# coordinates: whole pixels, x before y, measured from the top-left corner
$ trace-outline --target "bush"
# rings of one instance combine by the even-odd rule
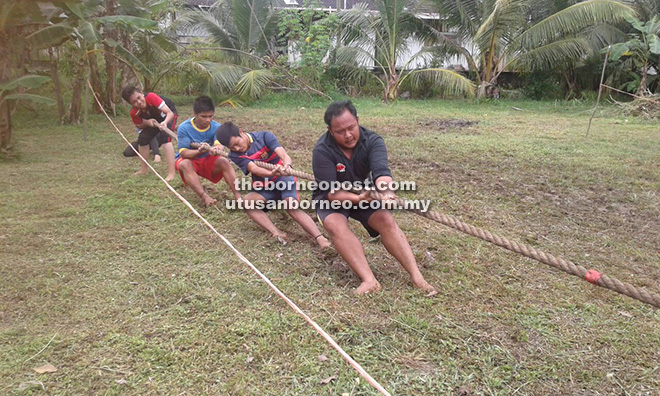
[[[552,73],[534,73],[532,74],[526,74],[521,76],[523,81],[521,89],[524,96],[529,98],[538,100],[545,99],[562,99],[562,92],[561,85],[556,75]]]

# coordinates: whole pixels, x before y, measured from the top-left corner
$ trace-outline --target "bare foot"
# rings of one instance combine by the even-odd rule
[[[208,194],[204,193],[201,198],[202,198],[204,206],[208,207],[214,205],[217,201],[217,200],[209,196]]]
[[[380,283],[376,280],[371,281],[373,282],[362,282],[358,288],[353,291],[357,295],[364,295],[373,292],[380,292],[382,289]]]
[[[321,249],[322,250],[328,249],[331,248],[332,245],[325,236],[318,236],[320,237],[316,238],[316,242]]]
[[[339,257],[339,254],[332,244],[324,247],[320,247],[321,259],[326,261],[330,261]]]
[[[149,172],[145,171],[140,170],[140,171],[135,172],[134,175],[138,176],[145,175]]]
[[[283,233],[279,233],[281,234],[274,234],[273,237],[276,238],[277,241],[284,246],[285,246],[288,244],[287,235]]]
[[[154,156],[154,162],[156,163],[160,163],[161,161],[161,156],[157,154],[157,155]]]
[[[165,179],[166,182],[168,182],[172,181],[175,177],[175,175],[173,174],[171,175],[167,175],[167,177]]]
[[[421,280],[417,280],[417,281],[413,280],[414,285],[422,291],[426,293],[426,297],[432,297],[438,294],[437,290],[431,285],[422,278]]]

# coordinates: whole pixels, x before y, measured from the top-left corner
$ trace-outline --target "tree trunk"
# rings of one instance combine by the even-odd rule
[[[87,56],[88,60],[90,80],[93,90],[96,94],[104,107],[109,108],[105,102],[106,96],[101,83],[99,69],[97,60],[96,53],[89,53]],[[94,111],[98,114],[102,112],[101,108],[95,99],[93,102],[93,107]]]
[[[74,66],[73,74],[75,77],[72,89],[72,97],[67,116],[67,123],[74,124],[80,124],[81,108],[81,101],[82,88],[85,78],[85,62],[81,57]]]
[[[9,105],[8,101],[4,100],[0,100],[0,150],[5,150],[9,148],[11,137],[12,132],[11,127],[11,117],[9,109]]]
[[[482,81],[480,85],[478,87],[477,95],[477,99],[481,99],[485,97],[486,97],[486,89],[487,83],[483,81]]]
[[[60,122],[64,119],[65,115],[64,103],[61,89],[60,84],[58,72],[58,67],[57,60],[54,54],[53,48],[52,47],[48,49],[48,52],[50,59],[51,78],[53,83],[54,91],[56,98]]]
[[[644,62],[642,66],[640,84],[637,92],[636,95],[642,97],[646,96],[647,90],[647,79],[648,69],[647,62]]]
[[[579,87],[576,80],[575,74],[575,70],[574,66],[570,66],[564,71],[562,71],[562,74],[566,83],[565,100],[569,100],[575,98],[580,98],[581,94]]]
[[[121,65],[122,76],[121,81],[121,89],[127,85],[134,85],[140,88],[138,79],[133,71],[129,66],[122,62]],[[130,52],[132,52],[132,46],[130,38],[128,34],[122,31],[122,40],[124,48]]]
[[[104,43],[104,47],[105,53],[104,52],[106,75],[106,96],[105,100],[109,110],[113,116],[116,116],[117,87],[117,81],[116,83],[118,62],[115,56],[116,52],[115,48],[111,47]],[[107,0],[105,8],[107,15],[115,15],[116,4],[116,0]],[[117,31],[114,29],[108,31],[106,38],[109,38],[116,41],[118,40]]]
[[[113,56],[115,52],[115,48],[109,46],[105,44],[104,45],[106,52],[105,58],[106,68],[106,103],[113,116],[116,116],[116,110],[117,88],[116,84],[117,66],[117,59]]]
[[[383,101],[386,102],[392,101],[397,99],[398,93],[398,86],[399,76],[397,73],[393,73],[387,77],[387,82],[385,95]]]

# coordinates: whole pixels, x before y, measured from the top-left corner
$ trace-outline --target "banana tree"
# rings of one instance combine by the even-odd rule
[[[116,49],[117,59],[125,61],[135,57],[118,42],[110,38],[103,37],[99,32],[104,30],[129,28],[151,30],[157,29],[157,22],[138,17],[125,15],[102,15],[104,8],[98,1],[91,0],[79,1],[65,0],[51,2],[61,11],[50,20],[48,25],[27,37],[37,48],[49,48],[55,46],[70,45],[75,54],[73,75],[75,76],[72,89],[72,98],[67,117],[67,121],[71,123],[80,123],[81,107],[81,95],[87,71],[90,70],[89,76],[95,91],[102,93],[102,89],[96,59],[96,53],[103,51],[108,47]],[[113,107],[106,103],[104,107]],[[100,97],[105,98],[105,94]]]
[[[636,18],[628,16],[627,20],[636,32],[630,34],[631,39],[625,42],[614,44],[611,48],[610,59],[614,62],[621,60],[628,64],[627,68],[636,73],[640,74],[639,78],[635,78],[632,83],[626,84],[626,88],[636,87],[636,94],[639,96],[645,96],[648,92],[648,87],[651,79],[657,79],[657,75],[660,71],[660,18],[657,14],[645,23]],[[655,69],[655,72],[650,79],[649,74],[650,69]]]
[[[380,74],[379,81],[383,88],[383,101],[396,100],[402,83],[410,77],[415,85],[426,79],[449,94],[472,96],[474,92],[474,86],[467,78],[453,71],[436,67],[426,67],[415,70],[414,65],[428,64],[447,39],[423,20],[417,17],[414,10],[407,8],[409,1],[403,0],[376,0],[377,13],[371,12],[364,3],[342,12],[341,21],[344,28],[340,36],[341,47],[337,49],[336,58],[339,64],[356,70],[372,65]],[[415,41],[426,44],[420,51],[409,55],[408,60],[404,62],[404,57],[408,54],[410,44]]]
[[[16,92],[19,88],[27,90],[36,88],[51,80],[47,77],[34,75],[26,75],[6,82],[0,85],[0,150],[6,150],[10,145],[12,133],[11,120],[11,113],[9,107],[9,101],[28,101],[42,105],[53,105],[57,102],[50,98],[23,92]]]
[[[590,34],[595,33],[589,29],[597,25],[618,23],[636,14],[632,8],[620,2],[612,0],[590,0],[574,4],[539,20],[532,18],[539,4],[539,0],[485,0],[481,1],[437,0],[428,0],[433,3],[440,14],[447,16],[447,22],[456,32],[456,41],[446,43],[454,46],[454,51],[465,58],[479,85],[478,97],[490,96],[491,89],[497,85],[498,77],[505,71],[527,72],[552,69],[562,65],[568,65],[581,59],[591,51]]]

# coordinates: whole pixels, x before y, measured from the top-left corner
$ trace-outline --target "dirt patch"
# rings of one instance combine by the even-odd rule
[[[429,375],[433,374],[436,368],[435,365],[430,362],[426,359],[415,356],[401,356],[395,359],[397,363],[415,371],[425,375]]]
[[[476,394],[473,389],[469,386],[468,385],[464,385],[455,390],[454,395],[459,396],[472,396]]]
[[[429,119],[418,122],[418,125],[428,128],[441,133],[456,132],[474,135],[478,135],[479,133],[474,126],[479,124],[479,121],[474,121],[458,119]]]

